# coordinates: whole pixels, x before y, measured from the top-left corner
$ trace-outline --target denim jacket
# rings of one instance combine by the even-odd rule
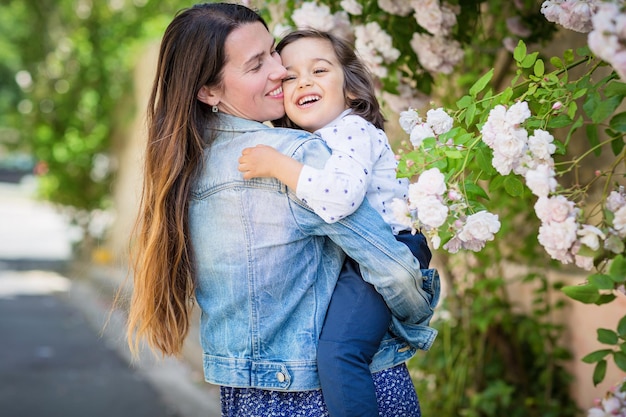
[[[217,139],[207,147],[203,168],[191,189],[189,209],[189,224],[196,279],[196,300],[201,310],[200,335],[206,381],[220,385],[291,391],[301,391],[319,388],[316,366],[316,346],[328,305],[346,252],[360,264],[364,279],[373,284],[383,296],[395,317],[388,333],[371,365],[372,372],[385,369],[408,360],[420,349],[430,349],[437,332],[428,325],[439,296],[439,278],[433,269],[420,274],[419,265],[405,245],[397,241],[384,221],[366,202],[353,214],[336,223],[327,224],[280,182],[269,178],[244,180],[238,169],[238,158],[245,147],[267,144],[306,164],[321,168],[331,153],[319,137],[303,131],[269,127],[261,123],[220,114]]]

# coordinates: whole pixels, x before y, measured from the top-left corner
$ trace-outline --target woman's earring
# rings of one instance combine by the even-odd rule
[[[217,113],[218,112],[218,108],[217,105],[213,105],[212,107],[212,111],[213,113]]]

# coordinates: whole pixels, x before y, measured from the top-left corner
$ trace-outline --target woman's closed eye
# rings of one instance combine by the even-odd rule
[[[260,57],[257,64],[252,68],[251,69],[252,72],[258,72],[262,67],[264,63],[264,57]],[[278,57],[278,52],[275,50],[271,50],[269,53],[269,57],[273,59],[275,59],[277,55]]]

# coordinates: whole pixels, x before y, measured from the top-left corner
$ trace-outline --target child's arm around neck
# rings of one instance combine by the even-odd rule
[[[248,179],[264,177],[272,177],[277,179],[296,192],[299,178],[303,165],[294,159],[283,154],[272,147],[265,145],[258,145],[251,148],[247,148],[242,151],[242,155],[239,159],[239,171],[243,173],[243,178]]]

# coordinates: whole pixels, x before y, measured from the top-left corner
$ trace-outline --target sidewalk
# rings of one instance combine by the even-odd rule
[[[123,312],[111,310],[112,295],[124,275],[124,271],[90,265],[70,267],[72,231],[65,220],[51,207],[31,200],[28,186],[0,183],[0,330],[3,340],[0,349],[0,415],[10,417],[83,417],[131,417],[215,417],[220,415],[219,388],[203,382],[197,334],[193,328],[183,360],[155,358],[150,352],[143,352],[138,360],[132,361],[125,341]]]

